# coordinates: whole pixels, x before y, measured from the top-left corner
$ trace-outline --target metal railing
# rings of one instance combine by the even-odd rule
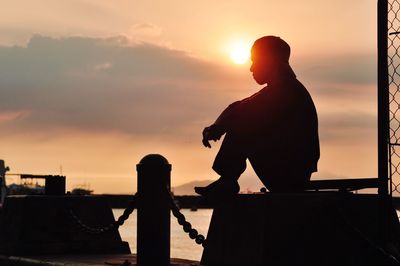
[[[66,210],[68,216],[80,231],[90,234],[101,234],[106,233],[112,230],[117,230],[129,217],[136,208],[137,212],[137,263],[141,265],[170,265],[170,212],[174,215],[184,231],[196,244],[204,246],[206,241],[205,237],[196,230],[181,212],[170,190],[170,178],[171,166],[163,156],[155,154],[151,154],[144,157],[137,166],[138,178],[138,191],[121,216],[115,221],[105,226],[89,225],[81,220],[70,208]]]
[[[381,98],[379,102],[382,106],[379,110],[379,116],[382,117],[386,116],[386,110],[383,106],[387,104],[388,128],[388,140],[386,144],[386,152],[388,148],[389,160],[389,193],[394,193],[398,195],[400,192],[400,16],[400,2],[397,0],[380,0],[381,10],[378,17],[381,26],[379,27],[381,32],[377,39],[381,44],[378,51],[381,57],[381,64],[379,70],[381,84],[380,91],[387,90],[388,104]],[[386,130],[386,127],[382,124],[383,130]],[[385,151],[385,146],[380,148]],[[385,163],[381,161],[380,165]],[[387,15],[384,15],[385,11]]]

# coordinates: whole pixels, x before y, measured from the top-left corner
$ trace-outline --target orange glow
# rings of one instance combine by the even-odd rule
[[[244,64],[249,61],[250,55],[250,45],[242,41],[236,41],[231,44],[229,48],[229,54],[232,61],[236,64]]]

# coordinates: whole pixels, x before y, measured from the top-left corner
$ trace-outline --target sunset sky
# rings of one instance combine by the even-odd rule
[[[376,34],[376,1],[364,0],[306,0],[302,1],[288,0],[177,1],[131,0],[106,1],[102,0],[15,0],[2,2],[0,13],[0,156],[11,169],[10,173],[61,174],[67,175],[67,189],[86,184],[97,193],[131,193],[136,191],[136,165],[145,154],[159,153],[165,156],[172,165],[172,184],[175,186],[196,180],[212,180],[218,177],[210,168],[220,143],[215,143],[210,151],[201,145],[201,130],[216,120],[216,116],[232,101],[244,98],[261,89],[253,80],[249,71],[250,63],[236,65],[230,57],[231,47],[240,43],[247,47],[256,39],[265,35],[277,35],[288,42],[292,49],[291,63],[298,78],[308,89],[314,100],[319,114],[321,150],[319,172],[313,175],[312,179],[357,177],[373,177],[377,175]],[[241,179],[242,189],[260,187],[254,173],[249,169]]]

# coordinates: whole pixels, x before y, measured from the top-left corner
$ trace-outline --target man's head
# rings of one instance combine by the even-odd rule
[[[276,78],[278,78],[282,71],[289,66],[290,47],[285,41],[278,37],[274,36],[265,36],[255,41],[252,47],[251,54],[252,65],[250,70],[253,74],[254,79],[261,85],[267,83]]]

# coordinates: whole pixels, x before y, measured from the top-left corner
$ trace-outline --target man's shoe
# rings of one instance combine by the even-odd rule
[[[209,185],[205,187],[195,187],[194,189],[196,193],[204,197],[212,199],[220,199],[235,195],[239,192],[240,188],[240,187],[237,181],[235,180],[230,179],[221,177],[217,180]]]

